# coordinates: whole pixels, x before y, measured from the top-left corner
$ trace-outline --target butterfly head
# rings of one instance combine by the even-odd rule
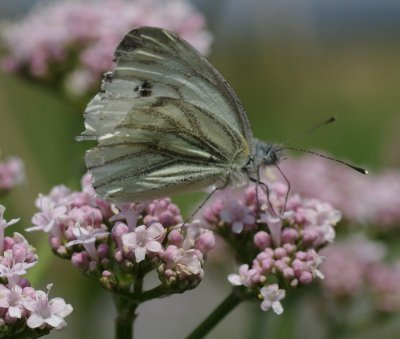
[[[260,166],[270,166],[278,164],[282,158],[282,154],[283,150],[281,145],[268,142],[264,142],[254,138],[254,144],[253,165],[256,169]]]

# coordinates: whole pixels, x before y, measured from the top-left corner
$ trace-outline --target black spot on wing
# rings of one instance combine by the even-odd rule
[[[141,98],[142,97],[149,97],[152,93],[152,85],[148,80],[144,80],[142,84],[137,86],[134,88],[134,92],[138,92]]]
[[[104,81],[107,82],[111,83],[113,79],[112,72],[108,72],[104,74]]]

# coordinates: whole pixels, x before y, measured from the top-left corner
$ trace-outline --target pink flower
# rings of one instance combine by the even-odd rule
[[[120,211],[119,213],[111,217],[109,220],[113,222],[119,220],[125,220],[129,230],[133,231],[135,229],[137,222],[138,218],[140,215],[145,205],[141,204],[128,203],[124,203],[122,204],[118,204],[117,206]]]
[[[29,232],[32,231],[41,230],[45,232],[50,232],[55,231],[54,228],[59,220],[59,218],[65,214],[67,210],[65,206],[56,206],[54,202],[49,198],[41,195],[39,198],[39,207],[41,210],[41,212],[34,215],[32,219],[32,223],[37,226],[31,227],[25,230]]]
[[[10,289],[0,283],[0,308],[7,309],[7,315],[12,318],[21,318],[23,310],[24,309],[23,304],[24,300],[26,300],[26,296],[23,295],[23,291],[21,287],[17,285]]]
[[[147,229],[145,225],[142,225],[136,228],[135,231],[122,235],[122,242],[125,252],[134,252],[137,263],[145,259],[147,252],[158,253],[162,250],[161,242],[163,238],[165,233],[165,229],[161,224],[157,223],[153,223]]]
[[[48,295],[52,286],[51,284],[47,286],[48,292],[46,293],[40,290],[36,291],[36,300],[29,300],[24,303],[25,308],[32,312],[27,321],[27,325],[31,328],[44,328],[48,325],[56,329],[63,329],[66,325],[64,318],[70,314],[73,310],[71,305],[65,303],[64,299],[60,298],[54,298],[49,300]]]
[[[97,239],[107,237],[109,234],[109,232],[104,230],[105,229],[90,227],[92,226],[81,227],[79,223],[77,223],[72,231],[76,239],[71,241],[66,244],[66,247],[70,247],[78,244],[82,244],[88,254],[93,260],[98,261],[98,256],[95,245]]]
[[[220,212],[220,217],[222,221],[228,223],[232,224],[232,232],[237,234],[243,232],[245,225],[251,225],[255,223],[255,219],[254,214],[250,208],[241,204],[236,200],[231,200],[226,203],[224,208]]]

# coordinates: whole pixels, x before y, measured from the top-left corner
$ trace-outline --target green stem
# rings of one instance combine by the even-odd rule
[[[138,304],[132,301],[125,298],[116,297],[114,298],[117,308],[117,312],[118,312],[117,316],[115,320],[115,339],[129,339],[133,338],[133,323],[136,317],[136,309]]]
[[[142,293],[137,295],[123,291],[118,290],[114,290],[113,293],[118,296],[135,301],[142,303],[150,300],[167,297],[168,296],[172,294],[181,293],[185,292],[180,290],[169,289],[163,286],[164,285],[160,285],[158,286],[146,291],[142,291]]]
[[[185,339],[197,339],[204,338],[220,321],[240,303],[243,299],[234,289],[227,297],[199,326]]]
[[[115,339],[133,339],[133,327],[134,321],[137,316],[136,310],[140,303],[139,298],[142,293],[143,289],[143,276],[140,275],[136,277],[134,285],[134,289],[132,297],[118,295],[114,295],[114,301],[118,312],[117,316],[115,320]]]

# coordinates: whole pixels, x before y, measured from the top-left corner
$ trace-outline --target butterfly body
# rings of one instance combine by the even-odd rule
[[[243,183],[263,164],[269,165],[279,161],[279,146],[254,140],[246,114],[236,94],[215,68],[190,45],[173,33],[160,28],[142,27],[128,33],[117,48],[115,54],[117,63],[115,69],[105,75],[101,90],[89,103],[85,112],[85,130],[79,139],[93,139],[98,141],[98,145],[86,153],[86,164],[94,179],[93,185],[98,195],[116,202],[130,201],[137,202],[174,194],[180,192],[198,190],[214,184],[220,187],[232,182]]]

